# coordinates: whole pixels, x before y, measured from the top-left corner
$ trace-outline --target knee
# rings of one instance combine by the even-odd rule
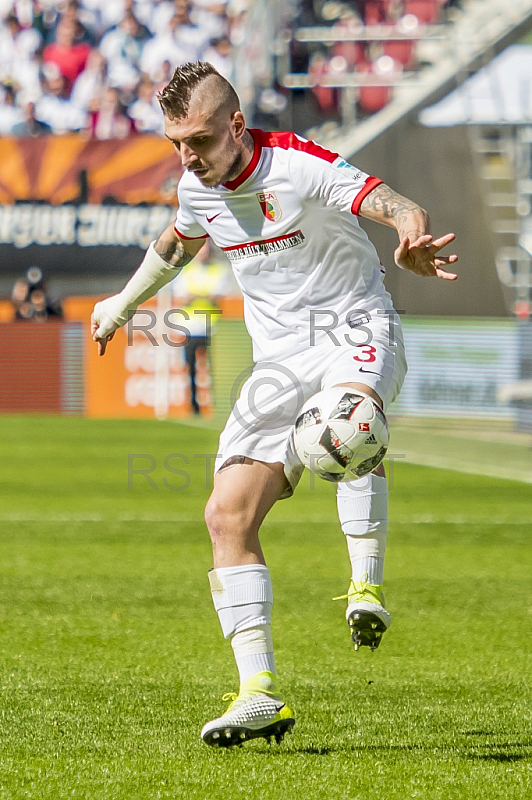
[[[204,518],[211,538],[213,538],[214,532],[220,527],[223,514],[219,504],[213,496],[212,494],[205,507]]]
[[[241,530],[245,525],[245,521],[242,514],[236,509],[231,508],[227,502],[213,493],[207,503],[205,510],[205,521],[212,541],[218,540],[229,535],[236,530]]]

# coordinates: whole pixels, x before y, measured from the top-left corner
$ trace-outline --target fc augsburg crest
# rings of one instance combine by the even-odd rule
[[[276,196],[275,192],[268,191],[256,194],[258,200],[265,218],[270,221],[275,222],[281,219],[282,215],[282,210]]]

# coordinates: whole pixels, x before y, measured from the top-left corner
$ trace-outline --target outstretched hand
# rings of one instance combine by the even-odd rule
[[[434,240],[430,234],[424,234],[411,243],[408,235],[403,238],[394,253],[395,263],[401,268],[420,276],[438,277],[447,280],[456,280],[458,275],[443,268],[446,265],[455,263],[459,257],[455,254],[445,257],[437,255],[441,249],[454,240],[456,235],[450,233]]]
[[[105,354],[108,342],[110,342],[119,326],[109,315],[105,310],[105,303],[113,299],[108,297],[107,301],[99,301],[95,306],[91,318],[91,337],[98,345],[98,355],[102,356]]]
[[[97,342],[98,346],[98,355],[102,356],[105,354],[108,342],[111,341],[114,336],[114,332],[107,336],[101,337],[97,334],[99,328],[99,324],[92,315],[91,320],[91,336],[93,341]]]

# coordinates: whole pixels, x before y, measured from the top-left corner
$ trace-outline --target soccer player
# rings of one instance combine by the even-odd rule
[[[202,737],[211,746],[231,746],[251,738],[275,736],[279,741],[294,724],[294,716],[281,695],[276,674],[271,633],[272,585],[259,540],[259,527],[276,500],[291,496],[304,469],[292,449],[291,432],[299,409],[314,392],[336,386],[366,394],[385,411],[400,390],[406,371],[401,326],[383,282],[383,271],[374,247],[357,221],[359,215],[395,228],[400,240],[394,255],[396,265],[417,275],[453,280],[458,276],[444,268],[458,256],[442,257],[438,252],[455,238],[452,233],[433,239],[427,212],[318,144],[288,132],[272,133],[247,128],[234,88],[207,62],[196,62],[179,67],[159,96],[167,134],[186,169],[178,187],[179,203],[176,219],[150,246],[139,268],[120,293],[96,304],[92,319],[93,337],[102,356],[115,331],[132,317],[138,306],[179,273],[209,237],[228,255],[244,297],[245,321],[253,342],[255,365],[221,435],[215,467],[214,487],[206,508],[206,520],[213,546],[214,567],[209,573],[212,596],[224,636],[231,640],[240,680],[240,691],[224,714],[203,726]],[[337,502],[340,525],[346,537],[352,572],[346,613],[356,650],[360,646],[376,647],[391,621],[382,591],[387,524],[387,486],[383,465],[361,480],[337,484]]]

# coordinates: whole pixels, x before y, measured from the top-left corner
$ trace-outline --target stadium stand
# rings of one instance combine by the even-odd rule
[[[307,101],[300,116],[307,121],[307,132],[349,157],[404,115],[451,90],[517,37],[528,24],[532,13],[531,0],[518,0],[510,6],[503,0],[366,0],[355,2],[300,2],[295,14],[285,16],[285,29],[279,36],[275,69],[278,83],[291,91],[293,96],[312,95],[315,114]]]
[[[340,115],[335,130],[328,137],[328,144],[350,157],[385,130],[407,115],[419,110],[431,102],[442,97],[477,71],[508,45],[519,40],[519,36],[529,28],[532,15],[532,0],[518,0],[510,7],[502,0],[464,0],[459,6],[444,6],[439,24],[415,23],[411,29],[412,15],[403,16],[395,25],[395,32],[380,29],[380,34],[390,42],[400,35],[398,29],[408,26],[408,36],[414,44],[414,54],[409,70],[398,70],[395,79],[391,81],[392,89],[390,102],[381,112],[359,122],[355,128],[350,117],[345,124]],[[359,86],[361,82],[357,75],[346,74],[343,86]],[[297,36],[301,33],[296,30],[293,35]],[[340,112],[345,107],[341,103]]]
[[[395,101],[429,78],[428,72],[448,57],[454,39],[463,39],[460,28],[472,28],[478,8],[507,8],[501,0],[354,0],[342,2],[315,0],[289,0],[285,3],[268,3],[260,0],[37,0],[0,0],[0,135],[36,136],[79,131],[88,137],[121,138],[136,132],[162,133],[155,95],[180,62],[205,58],[236,83],[251,123],[266,126],[291,122],[293,127],[307,129],[325,122],[345,127],[394,105]],[[294,113],[286,122],[281,113],[295,98],[300,101],[303,89],[305,96],[302,126]],[[518,0],[509,16],[511,25],[525,1]]]
[[[304,115],[310,124],[333,118],[348,123],[381,110],[393,99],[396,86],[421,67],[420,41],[440,37],[446,9],[460,3],[444,0],[357,0],[341,3],[299,0],[271,4],[252,0],[38,0],[0,0],[0,135],[37,136],[79,131],[88,137],[119,138],[137,132],[162,133],[155,95],[178,64],[197,59],[207,59],[236,83],[244,98],[258,92],[247,111],[251,123],[275,126],[294,89],[310,88],[314,104]],[[277,41],[279,35],[289,49],[288,68],[284,69],[284,58],[279,58],[273,70],[261,64],[269,47],[274,53],[284,46]],[[249,44],[261,36],[263,41],[251,52],[259,61],[258,76],[249,59]],[[239,64],[234,51],[245,49],[246,54]],[[252,72],[248,80],[242,73]],[[254,84],[249,90],[245,80]]]
[[[411,73],[420,69],[423,63],[418,53],[420,43],[427,39],[434,40],[443,37],[443,29],[448,27],[449,17],[444,14],[450,4],[442,0],[368,0],[354,3],[325,3],[316,17],[315,24],[309,26],[309,15],[301,14],[301,6],[291,33],[291,49],[294,55],[288,72],[280,76],[281,85],[291,89],[310,89],[321,111],[331,113],[342,123],[351,123],[355,117],[364,117],[384,108],[393,97],[393,88]],[[356,114],[350,113],[341,99],[341,90],[332,95],[330,89],[345,90],[355,88],[357,94],[350,93],[350,99],[357,105]],[[337,100],[334,108],[329,101],[325,106],[321,101],[325,89]],[[319,73],[313,67],[316,60],[320,63]],[[307,60],[310,66],[307,72],[304,68]]]
[[[155,94],[180,62],[206,58],[237,85],[250,123],[273,127],[285,125],[323,137],[320,125],[339,136],[357,122],[375,117],[372,124],[359,126],[335,146],[348,156],[369,139],[439,87],[469,69],[479,55],[494,47],[507,30],[514,30],[532,10],[531,0],[515,0],[510,9],[504,0],[294,0],[269,3],[259,0],[0,0],[0,135],[33,136],[79,131],[88,137],[111,138],[138,133],[162,133]]]
[[[68,0],[0,0],[0,135],[32,137],[78,131],[90,138],[124,138],[134,133],[162,133],[162,121],[155,94],[167,82],[176,66],[189,60],[208,59],[227,77],[231,77],[233,40],[238,39],[250,0]]]

